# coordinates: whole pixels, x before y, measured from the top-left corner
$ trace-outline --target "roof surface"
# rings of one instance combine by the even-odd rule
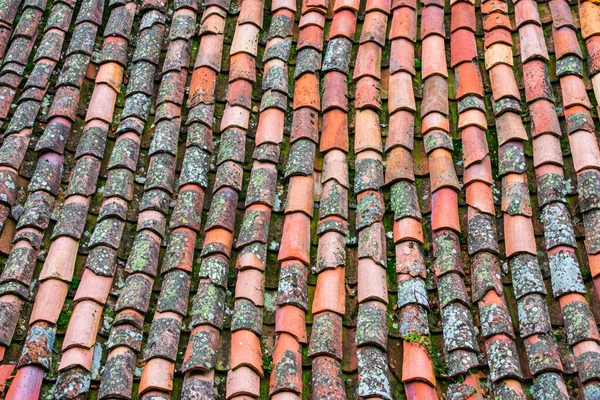
[[[600,153],[596,128],[600,90],[600,4],[595,1],[413,0],[204,0],[141,0],[0,0],[0,314],[0,398],[12,399],[347,399],[600,399]]]

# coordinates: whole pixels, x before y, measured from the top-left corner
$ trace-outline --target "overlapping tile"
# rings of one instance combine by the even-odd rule
[[[168,13],[161,1],[147,0],[142,5],[133,27],[107,20],[105,50],[90,58],[100,14],[76,23],[60,76],[47,78],[29,62],[18,90],[9,115],[22,104],[35,123],[29,146],[19,135],[9,135],[2,153],[18,175],[17,186],[2,192],[14,210],[0,239],[2,282],[6,344],[0,379],[12,387],[9,398],[36,397],[145,398],[400,398],[420,399],[449,398],[594,398],[597,394],[597,292],[589,277],[599,279],[595,262],[596,140],[593,136],[596,35],[594,3],[519,2],[513,7],[503,1],[452,2],[445,11],[441,2],[377,1],[324,3],[310,0],[297,4],[246,0],[239,3],[176,1]],[[36,27],[44,32],[69,25],[50,5]],[[86,124],[83,118],[94,80],[105,101],[93,100]],[[0,33],[11,28],[9,14],[0,14]],[[170,35],[166,44],[153,43],[162,29]],[[126,5],[115,0],[105,13]],[[188,76],[189,60],[198,53],[196,63]],[[39,114],[30,101],[42,102]],[[62,355],[48,358],[49,348]],[[122,69],[95,65],[120,64]]]

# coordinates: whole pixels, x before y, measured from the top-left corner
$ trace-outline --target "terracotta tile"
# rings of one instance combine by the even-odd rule
[[[560,78],[560,83],[563,96],[562,95],[564,108],[568,108],[576,105],[580,105],[587,108],[591,108],[591,104],[589,100],[583,80],[579,77],[575,75],[567,75]]]
[[[299,308],[291,305],[286,305],[278,308],[275,317],[275,330],[279,333],[288,333],[301,343],[307,343],[307,338],[305,318],[305,312]]]
[[[286,205],[286,213],[298,212],[303,212],[312,218],[313,212],[313,195],[314,185],[312,176],[292,176],[290,180],[289,190]]]
[[[480,128],[475,126],[471,126],[464,129],[462,133],[463,145],[463,159],[465,168],[476,162],[480,162],[489,152],[485,132]]]
[[[520,1],[515,4],[515,20],[516,28],[521,28],[525,24],[533,24],[541,26],[541,22],[539,16],[537,5],[538,4],[534,2],[529,0]]]
[[[439,396],[435,389],[427,383],[418,381],[413,381],[405,383],[405,387],[406,393],[408,399],[430,400],[434,400],[439,398]]]
[[[480,182],[473,182],[467,187],[466,194],[466,203],[470,206],[484,213],[495,215],[494,200],[492,192],[486,183]]]
[[[548,53],[545,44],[543,32],[541,27],[530,23],[531,24],[526,24],[519,28],[519,35],[521,46],[521,56],[522,62],[524,62],[538,58],[545,60],[549,59]]]
[[[364,76],[356,82],[355,89],[355,109],[362,109],[369,108],[380,111],[381,107],[380,88],[379,79],[368,76]]]
[[[448,118],[442,114],[438,113],[432,113],[425,117],[422,121],[422,133],[424,134],[432,130],[441,130],[446,132],[450,131]],[[462,65],[468,65],[467,63]]]
[[[435,387],[436,383],[435,375],[433,369],[433,364],[425,348],[418,344],[405,341],[403,343],[403,359],[402,382],[421,381],[426,382]]]
[[[536,246],[532,223],[530,219],[524,216],[517,215],[513,216],[506,214],[504,216],[504,231],[506,251],[508,257],[522,252],[526,252],[530,254],[536,254]]]
[[[380,11],[387,14],[390,12],[391,4],[391,0],[368,0],[366,4],[365,10],[368,11],[376,11],[374,10]]]
[[[473,32],[477,31],[476,30],[476,26],[475,7],[467,2],[460,2],[452,5],[451,32],[454,32],[461,28],[467,29]]]
[[[429,161],[431,173],[431,183],[433,191],[445,187],[449,187],[454,188],[458,191],[460,188],[454,168],[454,164],[451,155],[448,151],[441,149],[432,151],[429,156]]]
[[[331,311],[343,315],[345,312],[345,296],[344,273],[344,268],[336,268],[334,269],[328,269],[319,273],[317,280],[317,289],[314,296],[312,308],[312,313],[317,314],[324,311]]]
[[[231,358],[230,362],[232,370],[242,366],[250,367],[258,373],[262,375],[262,352],[260,346],[259,338],[253,333],[247,330],[239,330],[231,334]]]
[[[512,47],[513,43],[512,38],[511,31],[507,29],[495,29],[493,30],[484,32],[484,47],[487,48],[495,44],[504,44]]]
[[[250,24],[244,24],[242,25],[238,25],[235,32],[231,47],[231,55],[234,55],[238,53],[246,53],[252,56],[256,56],[258,48],[258,35],[260,30],[257,26]]]
[[[552,135],[546,134],[537,136],[533,139],[534,159],[534,166],[537,167],[547,163],[551,163],[557,165],[562,165],[562,154],[558,138]]]
[[[582,2],[579,8],[579,14],[581,26],[581,33],[584,39],[588,38],[599,33],[600,33],[600,9],[592,2]]]
[[[445,57],[440,57],[440,54],[445,54],[445,45],[444,38],[437,35],[429,36],[422,41],[422,59],[430,60],[430,62],[424,63],[422,66],[422,79],[426,79],[430,76],[437,74],[442,76],[447,77],[447,66]]]
[[[235,296],[236,298],[244,298],[252,301],[256,306],[264,306],[264,275],[261,270],[253,269],[243,269],[245,270],[239,271],[236,285]]]
[[[573,156],[573,161],[575,169],[578,172],[588,168],[600,168],[600,152],[594,132],[578,131],[570,135],[569,139],[571,151]]]
[[[357,11],[359,10],[359,1],[357,0],[336,0],[333,8],[333,12],[336,13],[341,10],[346,9]]]
[[[39,299],[39,301],[35,301],[29,322],[32,324],[39,321],[44,321],[52,323],[56,323],[63,305],[68,291],[68,285],[64,282],[54,279],[50,279],[41,283],[36,296],[36,300]]]
[[[420,243],[424,243],[423,236],[423,231],[422,226],[420,221],[413,218],[402,218],[394,223],[394,242],[398,243],[402,241],[409,240],[416,241]]]
[[[406,72],[399,72],[394,74],[390,75],[390,79],[389,84],[392,89],[389,94],[388,107],[390,113],[400,110],[416,111],[415,106],[415,102],[413,93],[412,76]]]
[[[311,25],[302,29],[302,33],[298,39],[297,50],[305,48],[312,48],[317,50],[322,49],[323,45],[323,27],[315,25]]]
[[[470,61],[477,57],[477,49],[474,34],[472,31],[465,29],[460,29],[451,33],[451,67],[453,68],[457,65],[463,62]]]
[[[398,180],[405,180],[414,181],[414,177],[412,155],[410,151],[402,147],[396,147],[389,151],[387,156],[385,174],[385,182],[386,184],[394,182]]]
[[[520,96],[519,89],[516,82],[512,68],[504,64],[499,64],[489,70],[489,73],[492,86],[492,92],[494,100],[497,101],[505,97],[511,97],[520,100]]]
[[[387,287],[385,270],[371,259],[364,258],[358,261],[358,301],[361,303],[368,300],[378,300],[387,303],[388,299],[387,294]]]
[[[287,214],[285,219],[279,253],[278,257],[278,261],[283,261],[292,259],[296,259],[308,264],[309,262],[310,238],[310,219],[307,215],[300,213]]]
[[[359,79],[363,77],[369,76],[379,80],[381,76],[381,60],[382,52],[380,46],[377,44],[372,42],[368,42],[360,45],[356,58],[353,79]]]
[[[315,12],[308,12],[301,15],[298,27],[301,29],[309,26],[313,26],[324,27],[326,18],[323,14]]]
[[[93,352],[93,348],[86,349],[75,347],[76,348],[71,348],[63,352],[58,369],[60,371],[70,367],[78,366],[82,367],[87,370],[90,370],[92,365]]]
[[[84,301],[77,304],[74,308],[65,337],[62,347],[63,351],[72,347],[77,346],[91,348],[95,343],[96,336],[99,325],[102,312],[102,306],[91,301]]]
[[[435,191],[432,196],[432,228],[435,232],[440,229],[450,229],[460,233],[460,226],[458,212],[458,198],[457,194],[453,189],[447,188],[442,188],[442,189]]]
[[[322,153],[332,149],[338,149],[344,151],[348,151],[349,147],[348,140],[348,119],[346,113],[338,109],[333,109],[323,115],[323,125],[320,143],[320,150]]]
[[[513,27],[507,13],[493,13],[488,15],[483,18],[483,27],[485,31],[489,31],[501,29],[512,31]]]
[[[378,114],[373,110],[357,110],[355,118],[355,151],[358,153],[365,150],[374,150],[380,152],[382,151],[379,118]]]
[[[336,18],[333,19],[331,25],[329,32],[329,38],[330,40],[336,37],[344,37],[353,40],[354,38],[356,26],[356,17],[355,12],[349,9],[344,9],[336,13]]]
[[[391,55],[389,65],[390,79],[392,74],[402,71],[407,72],[414,76],[415,75],[414,60],[414,43],[406,39],[398,39],[391,42]]]
[[[456,97],[459,99],[465,96],[473,94],[483,97],[483,88],[482,81],[478,65],[473,62],[466,62],[459,65],[454,69],[456,78],[455,82],[456,88]]]
[[[531,128],[533,137],[546,133],[549,133],[557,135],[561,134],[560,126],[558,120],[553,104],[551,102],[542,100],[544,101],[536,101],[530,104],[530,112],[532,120]]]
[[[171,391],[173,387],[173,383],[172,379],[174,372],[174,364],[167,360],[159,358],[153,358],[146,363],[144,370],[147,373],[143,374],[139,386],[138,393],[143,393],[150,390]]]
[[[387,39],[392,40],[402,38],[409,40],[413,42],[416,40],[416,14],[413,9],[406,7],[401,7],[394,10],[392,16],[393,20],[397,22],[391,26]]]
[[[553,37],[554,49],[556,54],[556,58],[560,60],[565,56],[571,54],[583,58],[577,36],[574,30],[570,28],[563,28],[559,29],[553,28]],[[589,40],[588,45],[589,47]]]
[[[485,61],[486,69],[488,70],[497,65],[501,64],[505,64],[511,67],[513,66],[513,56],[511,47],[503,43],[497,43],[486,48],[485,55]]]
[[[58,278],[69,282],[72,276],[79,243],[73,239],[68,237],[60,237],[52,242],[42,271],[40,275],[40,280],[51,278]]]
[[[296,80],[293,107],[295,110],[301,107],[308,107],[318,112],[320,108],[319,83],[315,75],[309,74],[305,74]]]
[[[323,79],[323,87],[327,89],[323,91],[322,100],[322,111],[324,112],[332,108],[338,108],[344,111],[346,111],[348,107],[348,101],[347,97],[348,89],[347,78],[345,74],[335,71],[333,71],[326,74]]]
[[[421,22],[420,35],[422,40],[426,38],[430,35],[438,35],[445,38],[444,11],[441,7],[424,7],[421,12],[422,14]]]
[[[543,99],[551,101],[554,101],[554,96],[549,79],[546,64],[541,60],[536,59],[528,62],[523,65],[523,82],[525,87],[526,99],[529,103],[539,99]]]

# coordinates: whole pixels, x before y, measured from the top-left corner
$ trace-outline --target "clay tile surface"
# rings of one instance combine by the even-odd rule
[[[424,400],[522,399],[600,399],[600,152],[596,135],[600,81],[600,6],[597,1],[413,0],[241,0],[81,0],[6,0],[0,10],[0,119],[3,125],[0,158],[0,397],[12,400],[41,398],[246,399],[358,398]]]

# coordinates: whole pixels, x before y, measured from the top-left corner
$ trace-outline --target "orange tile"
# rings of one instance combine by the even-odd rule
[[[402,382],[419,381],[423,381],[435,387],[436,383],[432,360],[431,360],[427,351],[424,347],[416,343],[412,343],[407,341],[403,341]]]
[[[323,125],[320,143],[320,151],[323,153],[333,149],[338,149],[345,152],[349,151],[348,134],[348,118],[346,113],[338,109],[332,109],[323,115]]]
[[[600,152],[595,134],[593,132],[583,131],[578,131],[570,135],[569,140],[575,171],[579,172],[588,168],[593,168],[600,169]]]
[[[275,329],[277,333],[286,333],[292,336],[301,343],[307,343],[307,337],[305,317],[305,312],[296,306],[290,305],[286,305],[278,308],[275,314]]]
[[[437,191],[432,194],[432,228],[435,232],[440,229],[450,229],[460,233],[460,225],[458,211],[458,194],[452,189],[448,188],[444,188]]]
[[[283,139],[283,135],[285,119],[284,111],[274,108],[271,108],[261,111],[255,137],[256,146],[265,143],[271,143],[279,145]]]
[[[378,152],[382,152],[382,146],[380,128],[379,115],[373,110],[367,109],[365,110],[357,110],[355,116],[355,152],[358,153],[365,150],[373,150]]]
[[[305,74],[296,80],[295,85],[293,108],[295,110],[301,107],[308,107],[316,111],[320,111],[319,83],[317,77],[312,74]]]
[[[401,180],[405,180],[414,181],[415,177],[414,176],[412,154],[410,151],[402,147],[396,147],[388,151],[385,172],[385,182],[386,184]]]
[[[336,268],[322,271],[318,276],[317,281],[317,288],[313,299],[312,312],[314,314],[325,311],[330,311],[342,315],[345,313],[345,296],[344,273],[344,268]]]
[[[295,259],[299,260],[306,264],[310,262],[309,256],[310,246],[310,217],[302,213],[286,214],[278,258],[278,261],[280,261]]]
[[[559,140],[556,136],[548,134],[544,134],[538,136],[533,139],[533,150],[534,166],[537,167],[547,163],[551,163],[557,165],[562,165],[562,153]]]
[[[443,37],[436,35],[426,37],[422,42],[422,59],[430,61],[422,64],[422,78],[423,80],[431,76],[436,74],[447,77],[448,73],[447,69],[446,58],[438,56],[441,54],[445,54],[445,42]]]
[[[505,214],[504,217],[504,230],[505,244],[507,257],[523,252],[536,255],[536,245],[532,221],[530,218],[518,215],[512,216]]]
[[[313,199],[314,183],[313,176],[294,176],[290,177],[288,192],[285,213],[302,212],[312,218],[314,208]]]
[[[249,268],[239,271],[235,288],[235,299],[243,298],[248,299],[257,306],[262,307],[264,304],[264,282],[265,278],[263,272],[260,270]]]
[[[456,174],[451,154],[446,149],[437,149],[429,154],[429,163],[431,175],[431,183],[432,191],[434,191],[444,187],[448,187],[453,188],[458,191],[460,190],[460,186]]]
[[[254,332],[246,330],[239,330],[231,333],[231,355],[230,364],[232,369],[236,369],[242,366],[250,367],[255,370],[258,374],[263,375],[262,362],[262,353],[259,339]]]
[[[394,243],[398,243],[407,240],[416,241],[422,244],[424,242],[422,225],[420,221],[416,219],[412,218],[402,218],[402,219],[395,221],[393,229]]]
[[[103,307],[93,301],[85,300],[75,305],[69,323],[62,346],[63,351],[75,346],[90,348],[95,344],[96,337],[102,313]]]
[[[358,259],[358,299],[359,303],[369,300],[377,300],[387,304],[388,300],[386,274],[386,270],[369,258]]]
[[[166,359],[158,358],[154,358],[146,362],[140,382],[138,392],[141,394],[150,390],[159,390],[167,392],[170,392],[173,388],[174,364]]]
[[[331,26],[329,32],[329,40],[330,40],[336,37],[345,37],[351,40],[353,40],[355,34],[356,24],[356,17],[355,12],[349,9],[344,9],[336,13],[336,18],[332,19]]]

